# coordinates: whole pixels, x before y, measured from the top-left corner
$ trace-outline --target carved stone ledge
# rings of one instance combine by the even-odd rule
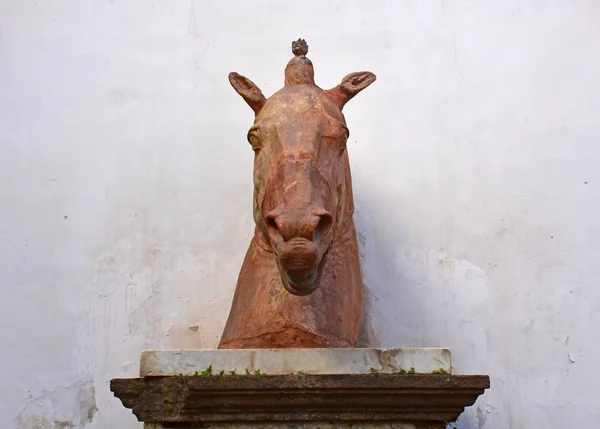
[[[418,426],[412,423],[391,423],[387,422],[369,423],[288,423],[275,422],[277,423],[253,423],[249,424],[243,423],[204,423],[181,426],[166,425],[151,423],[146,423],[143,429],[177,429],[181,428],[194,429],[434,429],[445,428],[447,424],[422,424]]]
[[[444,429],[447,421],[453,421],[489,387],[489,377],[484,375],[392,374],[377,374],[347,374],[327,375],[321,374],[192,376],[149,377],[132,379],[115,379],[111,381],[111,391],[142,421],[148,423],[147,428],[207,428],[218,429],[231,428],[242,429],[253,428],[276,429],[280,428],[311,429],[334,428],[372,429],[377,428],[400,429]]]

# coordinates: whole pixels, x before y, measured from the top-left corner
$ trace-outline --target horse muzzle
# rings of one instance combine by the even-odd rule
[[[277,261],[284,287],[292,294],[302,296],[310,294],[317,289],[319,282],[319,266],[322,258],[331,242],[333,219],[332,215],[320,205],[313,203],[308,203],[304,205],[297,204],[292,208],[283,204],[267,213],[265,217],[266,232],[277,255]]]
[[[313,241],[298,237],[279,244],[278,249],[278,264],[281,272],[283,284],[286,290],[295,295],[304,296],[312,293],[318,288],[319,266],[322,256],[317,246]]]

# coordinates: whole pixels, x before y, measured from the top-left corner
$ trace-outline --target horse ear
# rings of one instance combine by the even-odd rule
[[[257,115],[262,108],[266,100],[260,89],[257,85],[247,78],[234,72],[231,72],[228,77],[231,84],[237,93],[241,96]]]
[[[376,76],[370,72],[356,72],[350,74],[343,78],[341,83],[336,87],[326,91],[328,94],[338,105],[342,109],[347,102],[357,94],[376,80]]]

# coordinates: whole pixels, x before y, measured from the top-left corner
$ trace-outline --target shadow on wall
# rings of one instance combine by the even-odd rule
[[[491,375],[502,372],[501,367],[488,352],[487,345],[494,319],[494,308],[490,296],[491,284],[489,276],[484,270],[463,258],[456,258],[437,247],[441,238],[426,232],[427,228],[437,228],[438,225],[423,226],[414,224],[416,216],[407,214],[411,209],[411,195],[378,195],[375,189],[354,175],[355,216],[360,252],[361,268],[365,289],[363,333],[360,346],[383,347],[449,347],[453,354],[453,368],[455,373],[485,373]],[[486,393],[473,407],[468,408],[457,423],[460,429],[486,429],[493,424],[490,413],[499,414],[502,410],[490,406],[490,393]],[[429,238],[429,248],[415,243],[426,243]]]
[[[359,176],[354,178],[356,207],[355,219],[360,250],[361,268],[365,287],[366,315],[378,337],[375,341],[383,347],[451,347],[459,354],[477,352],[480,356],[487,354],[485,322],[493,316],[493,308],[490,297],[490,278],[483,269],[463,258],[459,258],[445,252],[439,245],[439,238],[425,233],[425,227],[413,224],[415,216],[406,216],[411,207],[410,196],[380,196],[362,182]],[[487,367],[478,365],[466,370],[482,370]],[[397,211],[407,207],[404,213]],[[426,228],[437,228],[437,224]]]

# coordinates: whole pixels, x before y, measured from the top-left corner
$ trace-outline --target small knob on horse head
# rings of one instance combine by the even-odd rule
[[[285,71],[285,86],[311,85],[315,85],[314,78],[314,71],[312,63],[306,56],[308,52],[308,45],[304,39],[298,39],[292,43],[292,51],[295,56],[287,64]]]
[[[305,56],[308,52],[308,47],[307,42],[303,39],[298,38],[300,39],[297,40],[292,42],[292,51],[295,56]]]

